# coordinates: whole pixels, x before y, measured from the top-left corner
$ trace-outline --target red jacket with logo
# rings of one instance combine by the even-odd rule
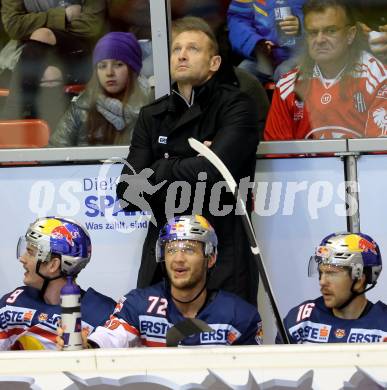
[[[265,140],[282,140],[305,139],[378,137],[387,136],[387,102],[386,67],[377,59],[367,52],[363,52],[352,74],[337,80],[329,80],[323,81],[317,66],[314,67],[312,79],[297,78],[299,70],[295,70],[283,76],[277,84],[264,131]]]

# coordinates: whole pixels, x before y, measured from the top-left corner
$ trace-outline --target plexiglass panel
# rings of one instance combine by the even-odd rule
[[[20,1],[6,0],[1,3],[2,20],[0,65],[0,148],[21,147],[62,147],[108,145],[129,145],[137,117],[141,107],[153,101],[155,81],[153,63],[150,9],[148,1],[106,0],[74,0],[68,1],[52,0]],[[165,18],[165,12],[159,12],[160,16]]]

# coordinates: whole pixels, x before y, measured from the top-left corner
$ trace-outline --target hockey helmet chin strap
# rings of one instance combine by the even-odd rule
[[[43,284],[41,289],[40,290],[40,295],[43,300],[43,298],[45,293],[50,282],[54,280],[58,279],[64,276],[62,272],[57,276],[55,277],[51,277],[51,278],[44,275],[40,272],[40,269],[42,262],[38,260],[36,264],[36,266],[35,270],[36,274],[40,276],[43,280]]]
[[[341,310],[351,303],[356,297],[361,295],[375,287],[376,283],[377,282],[372,283],[369,287],[360,292],[354,291],[354,286],[359,279],[356,278],[353,282],[351,286],[351,294],[349,298],[341,305],[336,309]]]

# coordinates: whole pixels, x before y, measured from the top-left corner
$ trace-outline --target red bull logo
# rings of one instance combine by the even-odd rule
[[[54,228],[51,233],[52,237],[59,239],[65,239],[69,245],[74,246],[73,237],[70,231],[63,225],[62,225]]]
[[[361,238],[359,241],[358,245],[360,249],[361,249],[365,252],[371,251],[372,253],[376,255],[377,254],[375,242],[371,242],[368,240],[364,238]]]
[[[327,258],[329,258],[331,252],[329,248],[325,246],[319,246],[316,250],[316,255],[320,257]]]
[[[185,225],[182,223],[178,223],[180,222],[176,223],[172,225],[172,229],[170,230],[177,232],[184,232],[185,230]]]

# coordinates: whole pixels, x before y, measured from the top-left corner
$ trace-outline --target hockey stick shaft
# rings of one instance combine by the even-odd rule
[[[260,277],[267,295],[269,299],[276,322],[278,331],[284,343],[289,345],[289,339],[282,321],[269,279],[268,278],[264,262],[262,260],[259,247],[255,235],[244,201],[238,196],[238,188],[234,178],[230,172],[224,164],[214,152],[206,146],[194,138],[189,138],[188,141],[191,147],[216,167],[225,180],[231,192],[232,192],[241,211],[241,215],[242,221],[249,243],[252,252],[256,261]]]

